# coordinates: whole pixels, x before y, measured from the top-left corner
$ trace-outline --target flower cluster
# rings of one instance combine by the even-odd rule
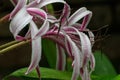
[[[94,43],[94,36],[92,32],[88,29],[86,27],[88,24],[91,18],[92,14],[92,12],[83,7],[79,9],[74,13],[71,16],[70,11],[70,6],[63,0],[10,0],[15,7],[13,11],[10,13],[9,18],[11,21],[10,26],[10,30],[16,40],[20,40],[20,41],[29,39],[31,40],[32,48],[32,53],[31,62],[29,67],[26,73],[27,74],[33,70],[34,69],[36,69],[38,73],[38,75],[40,75],[39,66],[39,62],[41,58],[42,47],[41,42],[43,38],[46,38],[51,40],[55,42],[56,44],[57,54],[56,69],[60,70],[64,70],[65,68],[66,61],[66,57],[65,53],[67,53],[69,57],[71,57],[73,61],[72,63],[73,71],[72,77],[71,80],[76,80],[80,74],[82,80],[90,80],[90,75],[93,70],[94,70],[95,62],[94,57],[91,50],[92,46]],[[59,18],[58,18],[55,16],[50,14],[47,10],[47,5],[53,3],[58,3],[56,4],[62,3],[64,6],[63,10]],[[21,36],[20,33],[25,27],[27,27],[29,28],[27,32],[23,35],[25,36]],[[82,23],[78,23],[81,19]]]

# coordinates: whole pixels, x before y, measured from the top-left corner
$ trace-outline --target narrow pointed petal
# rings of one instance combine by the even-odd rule
[[[66,5],[65,3],[63,11],[60,17],[61,25],[61,26],[66,24],[67,26],[67,21],[70,14],[70,7],[67,3]]]
[[[77,18],[79,14],[80,15],[84,12],[88,10],[84,7],[83,7],[79,9],[75,12],[75,13],[70,16],[68,20],[69,24],[70,25],[71,25],[77,22],[78,21],[78,17],[76,20],[76,16]],[[73,23],[73,21],[74,21],[74,22]]]
[[[72,28],[77,32],[80,38],[81,44],[80,42],[81,46],[81,50],[83,55],[82,58],[83,56],[82,68],[80,70],[80,74],[82,78],[82,80],[90,80],[90,75],[89,77],[90,73],[89,74],[88,70],[86,70],[88,66],[90,60],[90,64],[92,68],[91,67],[92,71],[95,65],[94,58],[91,51],[91,44],[89,38],[87,37],[88,36],[83,33],[78,31],[76,28],[72,27],[70,28]],[[90,72],[91,72],[91,71],[90,70]]]
[[[65,46],[68,54],[71,58],[73,56],[72,51],[72,47],[70,43],[69,44],[68,40],[65,39]]]
[[[27,1],[25,0],[18,0],[17,4],[13,11],[12,11],[10,15],[10,19],[11,19],[15,16],[18,11],[26,5]]]
[[[92,46],[88,37],[87,37],[88,36],[82,33],[81,35],[79,34],[80,35],[81,44],[82,46],[81,47],[82,47],[82,52],[85,55],[83,56],[83,76],[82,77],[83,77],[83,80],[90,80],[90,74],[94,70],[94,66],[95,66],[95,61],[91,50],[91,47]],[[89,66],[88,64],[89,64],[89,61],[90,61],[90,67],[91,69],[90,69],[91,71],[89,72],[87,68]],[[81,74],[82,75],[82,74]]]
[[[57,55],[56,68],[57,70],[61,70],[64,71],[65,70],[66,60],[66,56],[64,51],[62,47],[57,44],[56,45],[57,51]]]
[[[91,80],[90,77],[89,71],[88,70],[86,66],[84,69],[83,77],[82,75],[82,80]]]
[[[90,36],[90,38],[91,43],[92,47],[95,42],[94,37],[94,33],[93,35],[92,31],[88,30],[89,38]]]
[[[87,37],[88,36],[83,33],[81,33],[80,37],[81,43],[82,47],[81,45],[82,53],[84,54],[83,58],[84,56],[83,63],[83,68],[85,65],[86,67],[90,58],[90,56],[92,53],[91,48],[91,44],[89,38]]]
[[[83,57],[83,66],[87,65],[89,58],[92,53],[91,48],[91,44],[89,39],[87,35],[82,32],[79,32],[76,28],[72,27],[78,34],[80,38],[81,43],[80,41],[81,46],[81,50],[84,56]]]
[[[10,30],[13,35],[14,35],[15,39],[16,37],[23,28],[29,23],[30,23],[31,19],[32,21],[32,16],[31,16],[26,12],[26,8],[22,8],[16,15],[12,20],[10,24]]]
[[[37,27],[33,21],[32,20],[30,24],[31,28],[31,32],[32,42],[32,53],[31,62],[29,67],[26,73],[27,74],[37,67],[39,64],[39,62],[41,58],[41,37],[37,38],[38,39],[33,39],[33,38],[36,34],[38,31]]]
[[[74,24],[83,18],[84,18],[83,23],[82,23],[82,29],[83,27],[86,27],[90,19],[91,18],[92,12],[91,11],[86,10],[86,8],[83,7],[83,8],[81,8],[74,13],[68,20],[68,23],[69,25],[72,25]],[[88,14],[89,16],[87,16]],[[86,16],[87,16],[87,17]],[[85,18],[84,17],[85,17]]]
[[[85,29],[89,22],[92,16],[92,12],[90,13],[84,17],[83,21],[81,25],[80,30],[83,31]]]
[[[95,67],[95,59],[93,54],[91,54],[90,57],[90,63],[91,61],[90,68],[91,68],[90,75],[93,70],[94,72]]]
[[[81,65],[79,64],[81,64],[80,57],[81,59],[80,54],[81,52],[80,51],[76,45],[67,34],[66,36],[67,40],[68,40],[72,47],[72,52],[74,57],[74,61],[72,62],[74,62],[73,66],[73,70],[72,79],[70,80],[76,80],[78,78]]]

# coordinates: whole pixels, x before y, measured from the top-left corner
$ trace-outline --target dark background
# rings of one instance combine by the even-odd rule
[[[94,52],[96,50],[100,50],[108,56],[108,57],[111,61],[115,68],[118,73],[120,73],[120,37],[120,1],[118,0],[66,0],[71,6],[73,12],[79,8],[82,7],[86,7],[91,11],[93,12],[93,16],[88,27],[89,28],[92,30],[95,35],[96,42],[93,48]],[[1,78],[3,74],[10,73],[7,71],[12,71],[16,69],[21,67],[28,66],[28,65],[30,61],[30,57],[31,51],[30,44],[26,44],[28,45],[25,45],[15,49],[16,50],[8,52],[5,54],[0,55],[0,76]],[[0,45],[1,45],[10,41],[14,40],[10,32],[9,31],[9,22],[4,22],[6,23],[0,23]],[[9,0],[0,0],[0,18],[8,13],[12,11],[13,7]],[[55,9],[59,9],[59,6],[56,6]]]

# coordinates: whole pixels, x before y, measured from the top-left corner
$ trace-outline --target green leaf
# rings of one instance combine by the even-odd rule
[[[67,72],[63,71],[65,72],[54,70],[55,69],[51,69],[40,67],[41,72],[41,76],[42,80],[45,79],[50,79],[48,80],[52,79],[53,80],[53,79],[62,80],[70,80],[71,78],[72,73],[71,72]],[[32,72],[27,75],[23,74],[27,71],[27,68],[22,68],[24,69],[20,69],[14,72],[5,78],[4,80],[9,80],[10,77],[13,76],[20,79],[21,80],[38,80],[38,77],[36,72],[34,69]]]
[[[94,75],[107,76],[112,76],[110,75],[115,76],[116,74],[116,72],[114,68],[109,60],[105,55],[106,54],[101,53],[101,51],[96,51],[94,54],[96,63],[95,70],[93,73]]]
[[[42,46],[43,48],[43,52],[45,56],[46,57],[49,64],[51,68],[56,68],[56,46],[55,45],[52,41],[45,39],[44,38]]]
[[[119,75],[117,76],[112,80],[120,80],[120,75]]]
[[[42,80],[70,80],[72,75],[72,72],[60,71],[52,69],[51,69],[40,67],[41,72],[41,76]],[[4,78],[3,80],[39,80],[39,79],[35,70],[34,70],[30,73],[27,75],[23,74],[27,71],[27,68],[24,68],[20,69],[12,73]],[[113,80],[114,77],[112,76],[96,76],[92,75],[91,77],[92,79],[90,80]],[[116,77],[115,80],[119,79],[120,75],[119,77]],[[77,80],[81,80],[79,77]]]

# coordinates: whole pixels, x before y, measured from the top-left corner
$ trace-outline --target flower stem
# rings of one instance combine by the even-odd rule
[[[6,15],[1,18],[0,19],[0,23],[4,23],[9,21],[10,14],[8,14]]]
[[[10,43],[6,44],[7,45],[14,43],[13,45],[7,46],[3,48],[0,50],[0,54],[2,54],[9,51],[22,45],[26,44],[30,42],[30,40],[26,40],[26,41],[17,42],[17,43],[14,41]],[[3,46],[4,46],[4,45],[3,44]]]
[[[19,42],[21,41],[15,41],[17,40],[13,41],[12,41],[3,45],[0,46],[0,50],[10,46]]]

